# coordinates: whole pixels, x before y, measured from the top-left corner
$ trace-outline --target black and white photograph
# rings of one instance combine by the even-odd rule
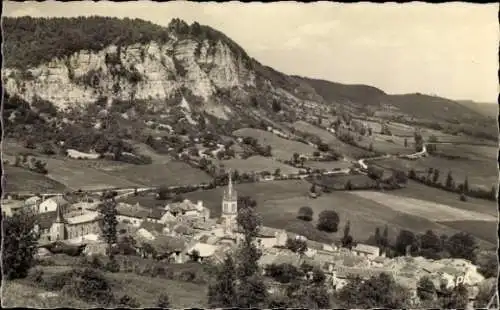
[[[69,309],[112,308],[220,309],[225,308],[280,309],[499,309],[498,285],[499,99],[499,3],[345,3],[329,1],[308,2],[82,1],[2,1],[2,122],[1,153],[2,165],[1,300],[3,308]]]

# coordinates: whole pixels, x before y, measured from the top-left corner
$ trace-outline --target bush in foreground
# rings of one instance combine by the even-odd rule
[[[171,306],[169,297],[166,293],[162,293],[159,297],[157,303],[157,307],[162,308],[169,308]]]

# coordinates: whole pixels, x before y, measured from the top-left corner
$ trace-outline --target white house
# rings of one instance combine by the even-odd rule
[[[64,208],[69,204],[67,200],[65,199],[60,195],[45,200],[39,204],[37,212],[39,213],[54,212],[55,212],[59,205],[60,206]]]
[[[72,149],[68,149],[67,152],[68,157],[76,159],[97,159],[101,156],[99,154],[93,153],[86,153],[82,152]]]

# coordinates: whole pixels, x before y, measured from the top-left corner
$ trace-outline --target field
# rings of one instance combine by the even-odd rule
[[[350,162],[342,160],[338,160],[340,161],[306,161],[304,164],[305,167],[309,167],[315,169],[325,169],[329,170],[334,169],[345,169],[351,167],[352,165]]]
[[[422,233],[429,229],[441,234],[452,234],[458,232],[459,227],[453,228],[429,219],[428,215],[417,216],[386,206],[384,201],[378,202],[355,195],[354,192],[335,192],[322,195],[315,199],[309,198],[307,194],[310,184],[304,181],[279,181],[271,182],[236,185],[239,195],[249,195],[258,202],[257,211],[260,215],[265,226],[280,228],[304,235],[313,240],[327,242],[341,238],[342,228],[348,219],[351,223],[351,233],[356,240],[363,241],[372,235],[376,227],[383,228],[387,223],[389,230],[390,238],[394,240],[401,229],[408,229],[417,233]],[[211,216],[216,217],[220,216],[222,188],[190,193],[184,195],[187,199],[198,200],[203,200],[205,205],[211,209]],[[315,229],[318,214],[324,210],[335,210],[340,216],[339,232],[332,234],[320,232]],[[314,221],[307,223],[296,219],[298,209],[303,206],[310,206],[314,212]]]
[[[263,146],[271,145],[272,149],[272,155],[277,158],[284,160],[290,160],[293,154],[295,153],[307,155],[311,155],[316,149],[310,145],[295,141],[283,139],[272,133],[263,130],[250,128],[245,128],[234,131],[233,135],[240,137],[251,137],[257,139],[258,143]]]
[[[33,172],[27,169],[5,165],[3,166],[4,172],[4,189],[6,193],[17,192],[41,193],[52,192],[63,192],[67,190],[66,186],[41,174]]]
[[[171,161],[165,164],[154,163],[147,165],[128,165],[107,173],[127,181],[147,186],[163,186],[184,185],[206,183],[211,182],[211,177],[202,170],[194,168],[183,162],[179,161]]]
[[[395,195],[380,192],[370,191],[352,191],[351,194],[367,199],[371,200],[377,203],[384,205],[393,210],[409,214],[417,217],[428,218],[438,222],[474,220],[483,221],[490,221],[495,222],[497,217],[472,211],[456,208],[446,205],[414,198],[403,197],[399,197]]]
[[[156,302],[160,293],[168,293],[173,308],[180,309],[197,307],[197,308],[206,306],[207,295],[205,285],[157,278],[153,278],[145,276],[141,276],[131,273],[108,273],[107,276],[112,282],[118,292],[122,295],[126,294],[137,299],[142,307],[156,307]]]
[[[219,160],[218,164],[226,168],[229,168],[233,170],[237,170],[241,173],[247,172],[246,173],[266,171],[273,173],[276,169],[280,169],[281,173],[288,174],[293,174],[298,173],[299,169],[282,163],[267,157],[259,156],[253,156],[246,159],[241,159]]]
[[[364,136],[360,142],[358,139],[357,143],[362,146],[368,148],[371,143],[374,151],[386,154],[411,154],[415,152],[412,141],[408,140],[408,147],[404,147],[404,138],[394,136],[390,136],[378,134],[374,134],[370,137]]]
[[[497,162],[489,160],[453,159],[448,159],[440,157],[429,156],[427,157],[412,161],[398,158],[377,160],[372,162],[376,165],[384,168],[393,169],[398,169],[408,171],[413,168],[417,172],[421,172],[427,174],[428,168],[436,168],[440,169],[440,175],[439,180],[443,185],[446,180],[448,172],[451,171],[454,179],[457,184],[462,183],[467,176],[470,188],[481,187],[487,190],[491,189],[491,186],[498,183]]]
[[[310,124],[303,121],[296,121],[292,126],[297,130],[319,137],[324,143],[328,144],[331,148],[340,153],[344,155],[349,157],[360,158],[370,153],[362,149],[352,146],[341,141],[336,137],[328,131],[318,127]]]
[[[432,201],[436,203],[448,205],[458,209],[460,209],[477,212],[490,215],[496,217],[498,214],[497,203],[489,200],[468,197],[467,201],[460,201],[458,195],[455,193],[450,192],[427,186],[411,180],[407,183],[406,187],[395,192],[400,197],[406,197],[420,199],[424,197],[432,197]]]
[[[461,221],[450,221],[442,222],[442,224],[459,230],[467,232],[481,239],[489,242],[494,245],[496,245],[498,241],[498,222],[487,221],[471,220],[465,220]]]
[[[83,160],[46,158],[48,173],[48,177],[63,184],[73,190],[90,190],[103,188],[130,187],[139,186],[139,184],[125,179],[123,175],[114,176],[110,173],[91,166],[91,162]],[[111,169],[110,167],[117,168],[114,166],[127,166],[125,165],[117,165],[113,162],[102,161],[94,160],[94,166],[97,165]]]
[[[132,144],[136,152],[142,155],[144,155],[149,156],[152,160],[153,163],[164,164],[169,162],[173,159],[168,155],[160,154],[155,151],[149,146],[143,143],[140,143],[132,141],[127,141]]]
[[[338,175],[322,176],[318,183],[330,187],[328,188],[340,189],[344,189],[347,182],[350,181],[354,187],[359,186],[376,185],[376,182],[367,176],[361,174],[359,175]]]
[[[465,158],[473,160],[488,160],[496,162],[498,155],[498,147],[487,146],[469,145],[463,145],[444,144],[436,146],[436,153],[451,156],[458,156],[461,158]]]

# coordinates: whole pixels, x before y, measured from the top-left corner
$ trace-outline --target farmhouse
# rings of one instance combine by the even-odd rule
[[[170,204],[166,205],[164,209],[165,211],[160,220],[160,222],[165,223],[169,221],[174,221],[180,219],[184,217],[191,218],[200,218],[204,221],[208,220],[210,216],[210,210],[203,206],[203,202],[199,201],[195,204],[186,198],[184,201]]]
[[[17,213],[21,210],[25,208],[25,205],[23,201],[13,200],[2,200],[1,206],[2,210],[2,215],[5,216],[12,216]]]

